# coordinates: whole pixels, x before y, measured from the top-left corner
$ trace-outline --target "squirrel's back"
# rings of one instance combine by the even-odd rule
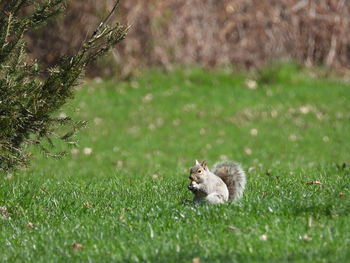
[[[215,164],[212,170],[212,174],[213,173],[222,179],[227,186],[229,193],[229,201],[232,201],[237,199],[241,197],[245,188],[246,182],[246,178],[245,173],[239,164],[235,163],[231,161],[223,161],[225,162],[220,162]]]

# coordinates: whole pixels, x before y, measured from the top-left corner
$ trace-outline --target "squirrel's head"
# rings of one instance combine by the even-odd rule
[[[190,170],[190,174],[189,178],[193,184],[193,182],[198,183],[199,183],[203,181],[203,177],[206,172],[209,171],[208,167],[205,161],[202,161],[200,164],[196,159],[195,164]]]

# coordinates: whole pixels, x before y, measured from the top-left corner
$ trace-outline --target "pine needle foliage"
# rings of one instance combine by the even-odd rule
[[[72,144],[70,139],[76,130],[85,123],[81,121],[74,121],[68,117],[58,118],[57,112],[74,94],[74,88],[87,65],[105,53],[123,39],[127,31],[126,27],[117,23],[110,26],[108,22],[118,4],[118,0],[111,12],[103,22],[97,27],[92,36],[83,42],[79,51],[72,56],[62,57],[58,65],[46,70],[41,70],[37,62],[28,59],[24,37],[26,31],[34,29],[62,11],[64,7],[64,0],[42,0],[38,1],[20,0],[0,0],[0,142],[0,172],[7,172],[17,167],[27,164],[30,159],[30,155],[27,149],[29,145],[36,145],[46,154],[51,155],[52,149],[46,145],[53,146],[52,139],[57,138]],[[65,131],[62,135],[62,128],[58,127],[63,127]]]

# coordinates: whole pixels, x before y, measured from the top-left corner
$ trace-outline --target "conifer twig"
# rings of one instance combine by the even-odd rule
[[[91,37],[92,38],[94,37],[104,24],[106,24],[113,14],[117,8],[120,2],[120,0],[117,0],[114,5],[112,9],[105,19],[102,21],[93,33]]]

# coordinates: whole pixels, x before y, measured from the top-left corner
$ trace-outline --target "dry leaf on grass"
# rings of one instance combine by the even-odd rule
[[[192,263],[200,263],[200,258],[198,257],[196,257],[192,259]]]
[[[88,147],[86,147],[83,149],[83,153],[86,155],[91,155],[93,151],[92,148]]]
[[[255,128],[254,128],[250,130],[250,135],[253,136],[257,136],[258,132],[259,131]]]
[[[0,206],[0,213],[3,215],[7,215],[8,214],[8,210],[7,207],[3,206]]]
[[[79,149],[73,148],[71,151],[71,155],[76,156],[79,154]]]
[[[32,226],[34,226],[32,222],[28,222],[27,225],[27,227],[32,228],[34,227]]]
[[[0,219],[11,219],[11,216],[10,218],[9,214],[8,210],[6,206],[0,206]]]
[[[79,243],[74,243],[71,247],[74,249],[78,249],[76,250],[81,249],[85,247],[81,244]]]
[[[246,79],[245,83],[248,89],[255,90],[256,90],[258,86],[256,81],[255,80],[247,79]]]
[[[228,226],[228,228],[229,230],[234,231],[238,230],[237,227],[233,226]]]
[[[252,154],[252,150],[250,148],[246,147],[245,146],[244,151],[247,155],[251,155]]]
[[[48,194],[48,190],[44,188],[40,188],[41,192],[47,194]]]
[[[322,185],[322,183],[318,180],[310,180],[312,181],[308,181],[307,184],[310,185],[314,185],[312,184],[318,185]]]
[[[304,234],[303,239],[305,241],[310,241],[313,239],[310,237],[306,234]]]
[[[142,102],[145,103],[151,102],[153,100],[154,96],[153,94],[149,93],[147,94],[142,98]]]
[[[266,234],[262,234],[264,235],[261,235],[259,239],[263,241],[266,241],[268,238]]]
[[[84,205],[86,208],[91,208],[92,207],[92,203],[90,202],[85,202]]]
[[[342,197],[346,196],[346,194],[342,192],[341,193],[340,191],[339,196]]]

